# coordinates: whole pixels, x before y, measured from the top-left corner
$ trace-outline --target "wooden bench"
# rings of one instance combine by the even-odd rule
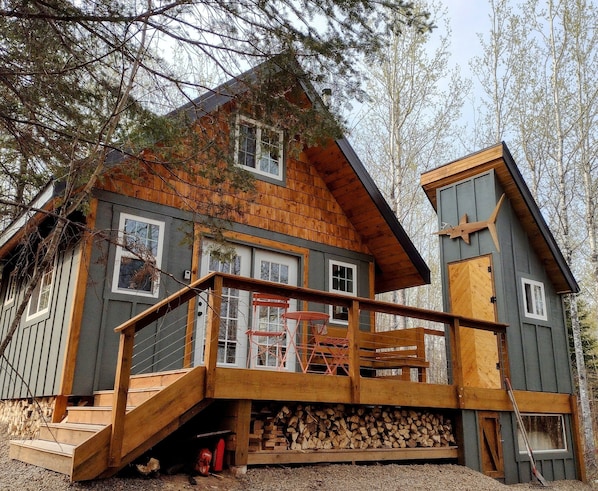
[[[360,331],[359,340],[359,348],[360,368],[368,370],[401,369],[401,375],[392,375],[391,377],[409,381],[411,377],[411,369],[417,369],[419,382],[426,382],[426,370],[430,365],[426,359],[425,348],[425,334],[430,333],[428,329],[421,327],[381,332],[372,332]],[[346,329],[328,326],[327,335],[336,338],[346,337],[347,333]],[[439,330],[438,335],[444,335]]]

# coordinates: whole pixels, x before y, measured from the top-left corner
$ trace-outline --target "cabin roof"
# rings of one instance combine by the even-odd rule
[[[374,257],[376,265],[375,283],[374,288],[377,293],[427,284],[430,282],[430,270],[349,143],[345,138],[341,138],[335,140],[331,139],[317,146],[305,149],[310,160],[320,174],[337,201]],[[169,114],[173,116],[184,113],[189,120],[193,121],[211,113],[245,91],[250,85],[246,82],[255,80],[255,74],[258,66],[189,102]],[[15,222],[19,225],[16,229],[12,226],[0,235],[0,258],[6,251],[6,246],[13,245],[17,230],[25,224],[26,220]],[[325,107],[316,93],[309,84],[302,80],[301,85],[312,103]],[[112,151],[106,160],[112,165],[126,158],[126,154],[118,151]],[[11,236],[7,238],[7,232],[11,232]]]
[[[425,173],[421,177],[421,184],[435,210],[437,210],[437,189],[444,187],[490,170],[494,170],[497,178],[509,200],[514,211],[529,238],[530,243],[544,265],[549,276],[558,293],[575,293],[579,292],[579,287],[560,249],[505,143],[503,142],[453,161]]]
[[[349,219],[362,239],[374,256],[376,265],[375,283],[374,287],[376,293],[423,285],[430,283],[430,270],[400,223],[354,150],[346,138],[342,137],[337,139],[329,139],[324,143],[305,149],[306,154]],[[261,69],[260,65],[235,79],[227,82],[179,108],[171,114],[179,114],[182,110],[191,121],[213,112],[247,89],[248,83],[255,80],[255,71]],[[326,108],[311,85],[303,80],[299,81],[311,103]]]

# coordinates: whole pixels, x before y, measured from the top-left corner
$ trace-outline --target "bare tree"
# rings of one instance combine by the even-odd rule
[[[468,86],[460,76],[458,69],[450,69],[448,64],[450,51],[449,41],[450,31],[446,24],[442,30],[445,34],[438,33],[433,37],[414,32],[390,36],[386,45],[375,60],[369,60],[370,78],[367,87],[369,96],[357,131],[358,144],[363,150],[367,166],[379,184],[394,212],[421,250],[427,251],[433,258],[437,250],[436,237],[430,233],[436,228],[435,214],[419,187],[419,174],[456,156],[460,150],[455,148],[453,142],[458,141],[459,129],[454,124],[461,110]],[[429,308],[442,304],[439,296],[432,300],[422,290],[417,292],[393,292],[393,301],[406,304],[407,294],[422,295],[412,300]],[[439,18],[444,14],[440,4],[420,2],[419,8],[436,12]],[[430,289],[439,293],[439,287]]]

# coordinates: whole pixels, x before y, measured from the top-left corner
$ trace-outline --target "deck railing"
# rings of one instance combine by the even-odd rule
[[[358,401],[362,376],[375,376],[396,377],[395,371],[400,371],[402,380],[412,381],[411,369],[419,373],[418,380],[422,382],[421,369],[429,370],[428,361],[410,364],[404,362],[397,364],[387,360],[396,358],[396,354],[388,355],[390,340],[401,335],[400,330],[372,331],[380,315],[403,317],[408,323],[419,327],[419,333],[427,339],[448,341],[449,345],[447,352],[448,362],[443,358],[446,368],[442,382],[437,376],[433,383],[445,382],[462,388],[464,380],[461,345],[462,327],[496,333],[501,375],[507,375],[506,325],[468,318],[448,313],[432,311],[364,298],[354,297],[219,273],[213,273],[194,282],[114,329],[120,336],[119,350],[115,378],[110,457],[112,465],[118,465],[120,460],[127,400],[136,343],[136,335],[146,327],[170,317],[178,319],[174,323],[184,339],[184,358],[178,362],[180,367],[190,367],[192,356],[192,340],[197,314],[197,297],[207,295],[207,314],[203,355],[205,370],[205,395],[209,398],[215,394],[215,375],[218,364],[219,336],[225,289],[234,289],[245,292],[259,292],[291,298],[297,310],[326,311],[331,306],[343,309],[347,327],[331,327],[331,332],[338,336],[341,328],[347,341],[341,348],[347,351],[343,354],[341,375],[350,379],[351,390]],[[296,342],[294,357],[306,356],[312,346],[307,334],[301,333]],[[304,366],[305,358],[297,364]],[[181,312],[173,317],[175,311]]]

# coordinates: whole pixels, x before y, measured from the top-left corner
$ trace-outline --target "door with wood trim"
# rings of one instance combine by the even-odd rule
[[[504,478],[504,463],[501,433],[500,416],[498,412],[480,411],[478,415],[480,442],[481,469],[484,474],[495,479],[500,479]]]
[[[496,321],[494,280],[493,281],[491,256],[487,255],[448,264],[448,277],[451,312],[463,316],[490,321]],[[462,327],[460,332],[461,340],[460,356],[463,373],[463,386],[487,388],[502,388],[497,337],[493,332]]]

